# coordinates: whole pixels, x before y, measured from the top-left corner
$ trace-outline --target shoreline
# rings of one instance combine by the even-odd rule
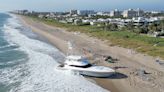
[[[147,92],[151,92],[155,91],[158,92],[157,89],[159,88],[152,89],[151,86],[145,88],[147,82],[141,80],[137,78],[131,73],[135,72],[135,69],[138,69],[142,67],[145,68],[146,71],[151,72],[164,72],[163,68],[158,65],[154,62],[155,58],[143,54],[137,53],[132,50],[126,49],[120,47],[114,46],[109,46],[107,45],[103,42],[95,38],[88,37],[87,35],[81,33],[75,35],[74,33],[65,31],[64,29],[58,28],[44,24],[38,21],[34,21],[31,19],[23,16],[19,16],[18,14],[18,17],[24,25],[32,29],[32,31],[42,36],[46,39],[53,45],[59,49],[59,50],[65,54],[68,52],[67,49],[67,40],[73,40],[77,46],[77,47],[76,51],[79,52],[82,50],[79,48],[84,48],[88,49],[92,51],[92,53],[100,55],[110,55],[110,56],[118,58],[120,60],[116,63],[112,64],[105,62],[101,62],[97,65],[101,65],[113,67],[123,67],[116,70],[123,76],[128,78],[117,78],[113,79],[97,78],[90,78],[88,79],[92,79],[97,82],[95,83],[106,89],[111,91],[112,92],[138,92],[142,91]],[[143,82],[142,86],[136,84],[140,82]],[[146,60],[150,60],[149,64],[148,66]],[[149,84],[155,81],[151,81]],[[152,77],[156,77],[158,76],[154,76]],[[130,53],[130,54],[128,53],[129,51]],[[142,87],[144,88],[139,88]]]

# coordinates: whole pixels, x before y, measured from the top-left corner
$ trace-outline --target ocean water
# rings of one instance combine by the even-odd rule
[[[58,62],[63,60],[65,57],[58,49],[52,46],[46,42],[46,40],[39,36],[33,33],[32,32],[28,27],[23,26],[17,17],[13,15],[9,14],[0,13],[0,92],[106,92],[108,91],[88,81],[82,76],[73,74],[71,71],[64,71],[58,70],[57,71],[56,66],[60,64]]]

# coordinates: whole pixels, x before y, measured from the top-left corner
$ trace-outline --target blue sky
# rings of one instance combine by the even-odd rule
[[[101,11],[106,10],[111,10],[116,8],[121,10],[131,8],[141,8],[145,10],[164,10],[164,0],[0,0],[0,11],[14,10],[17,9],[26,9],[40,11],[66,11],[72,9],[81,9],[79,10],[88,9],[97,10]]]

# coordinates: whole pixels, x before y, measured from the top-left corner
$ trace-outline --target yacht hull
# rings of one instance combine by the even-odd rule
[[[78,73],[85,76],[96,77],[104,77],[102,78],[106,77],[110,77],[112,74],[116,73],[115,72],[112,68],[111,71],[107,71],[103,72],[105,71],[102,72],[101,70],[97,71],[95,71],[91,69],[86,68],[84,69],[80,68],[76,68],[72,67],[74,68],[68,67],[60,67],[59,65],[58,69],[63,70],[70,70],[76,73]]]
[[[99,72],[85,71],[79,71],[79,73],[86,76],[97,77],[109,77],[113,74],[115,73],[113,72]]]

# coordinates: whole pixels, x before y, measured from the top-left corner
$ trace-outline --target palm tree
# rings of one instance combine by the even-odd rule
[[[154,23],[152,23],[152,24],[148,26],[149,31],[152,33],[156,31],[157,31],[157,25]]]
[[[164,20],[161,20],[160,22],[160,26],[161,30],[164,30]]]
[[[127,25],[128,30],[132,30],[134,33],[134,23],[133,22],[129,22]]]

